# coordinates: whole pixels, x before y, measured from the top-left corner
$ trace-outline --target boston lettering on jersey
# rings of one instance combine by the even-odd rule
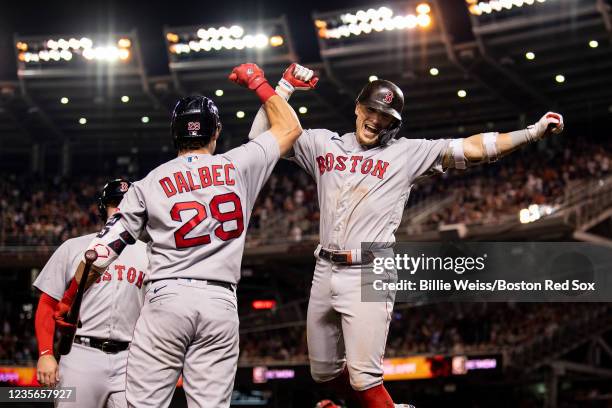
[[[203,188],[214,186],[226,185],[230,186],[235,185],[235,181],[234,174],[235,170],[234,165],[230,164],[205,166],[201,167],[194,171],[187,170],[174,173],[171,177],[165,177],[159,180],[159,182],[167,197],[169,197],[186,192],[193,191]]]
[[[324,156],[319,156],[316,158],[321,176],[322,175],[333,170],[340,171],[350,171],[352,174],[358,171],[364,174],[368,174],[383,179],[389,165],[389,162],[378,160],[374,164],[374,160],[369,158],[364,160],[363,156],[356,156],[354,155],[350,157],[340,155],[335,157],[332,153],[328,153]]]
[[[118,264],[115,264],[110,266],[114,268],[115,273],[117,281],[126,281],[131,284],[134,284],[137,288],[141,288],[144,281],[145,275],[142,271],[137,271],[136,268]],[[103,281],[112,281],[113,275],[109,271],[109,266],[104,272],[96,281],[97,284]]]

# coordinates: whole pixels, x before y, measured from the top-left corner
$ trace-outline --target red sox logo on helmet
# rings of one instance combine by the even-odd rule
[[[200,122],[188,122],[187,125],[187,130],[190,131],[196,131],[200,130]]]
[[[187,129],[190,135],[195,136],[197,136],[197,133],[200,129],[200,122],[188,122],[187,125]]]
[[[391,91],[388,91],[383,98],[383,102],[387,104],[390,104],[393,100],[394,95],[393,94]]]
[[[128,183],[126,182],[121,182],[119,188],[120,192],[124,193],[128,191],[129,187]]]

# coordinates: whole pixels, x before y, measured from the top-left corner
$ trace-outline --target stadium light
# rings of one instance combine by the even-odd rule
[[[467,92],[465,90],[461,89],[457,92],[457,95],[461,98],[465,98],[467,96]]]
[[[18,59],[24,63],[37,62],[48,62],[71,61],[76,57],[80,57],[88,61],[110,62],[111,63],[120,60],[125,62],[130,59],[132,42],[129,38],[123,37],[117,40],[117,46],[113,45],[98,45],[94,47],[94,41],[87,37],[82,37],[81,39],[71,38],[67,40],[63,38],[55,39],[49,39],[42,41],[31,41],[29,44],[23,41],[16,42],[16,48],[21,51],[18,55]]]
[[[592,41],[589,41],[589,47],[592,48],[597,48],[599,44],[598,41],[594,40],[590,40]]]
[[[430,75],[435,76],[437,76],[439,74],[439,70],[437,68],[433,67],[429,70]]]
[[[168,49],[170,53],[178,55],[183,54],[237,49],[238,50],[255,48],[262,49],[269,47],[281,47],[285,42],[284,37],[278,34],[273,33],[253,32],[239,25],[233,25],[230,27],[223,26],[219,27],[201,27],[193,32],[180,33],[170,32],[166,33],[166,38],[168,42]]]
[[[370,75],[368,79],[370,83],[371,82],[372,82],[378,79],[379,78],[375,75],[371,75],[371,77]]]
[[[428,4],[422,3],[415,8],[416,14],[401,14],[395,15],[394,11],[387,7],[381,7],[377,9],[359,10],[354,13],[347,13],[343,14],[338,17],[333,17],[326,20],[318,19],[314,21],[319,37],[325,39],[339,39],[345,37],[365,35],[375,32],[398,30],[413,29],[417,27],[425,28],[431,25],[432,19],[430,14],[431,8]]]
[[[305,106],[300,106],[298,110],[300,114],[306,114],[308,110]]]
[[[565,82],[565,78],[564,75],[560,74],[559,74],[555,76],[555,81],[558,83],[563,83]]]
[[[150,122],[150,118],[148,116],[145,116],[141,117],[141,122],[144,124],[146,124]]]
[[[69,102],[69,98],[67,97],[63,97],[60,99],[60,103],[63,104],[68,104]]]
[[[519,8],[525,6],[531,6],[535,4],[536,0],[494,0],[477,2],[477,0],[466,0],[469,12],[474,15],[478,15],[487,14],[505,11],[514,8]],[[537,0],[538,3],[543,3],[547,0]]]
[[[224,91],[222,89],[218,89],[215,91],[215,95],[219,97],[220,97],[224,95]]]
[[[87,123],[87,119],[85,117],[81,117],[78,122],[80,123],[78,124],[85,125]]]
[[[535,54],[532,52],[527,52],[525,55],[526,59],[529,60],[534,60],[535,58]]]
[[[242,111],[237,111],[236,113],[236,117],[240,119],[241,119],[245,117],[245,113]]]
[[[429,5],[425,3],[421,3],[423,4],[419,4],[416,9],[417,13],[422,14],[426,14],[430,13],[431,9]]]
[[[121,98],[121,102],[124,103],[128,103],[130,99],[129,96],[125,95],[124,94]]]
[[[283,37],[279,35],[275,35],[275,36],[270,37],[270,45],[273,47],[277,47],[283,45],[284,41]]]

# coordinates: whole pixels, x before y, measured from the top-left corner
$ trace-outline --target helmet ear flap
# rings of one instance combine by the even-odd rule
[[[401,128],[402,124],[402,121],[396,121],[395,124],[388,129],[386,129],[380,132],[379,137],[379,144],[382,146],[386,145],[390,140],[395,138],[399,132]]]

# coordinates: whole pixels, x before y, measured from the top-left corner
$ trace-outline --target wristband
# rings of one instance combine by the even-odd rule
[[[278,84],[275,89],[276,93],[287,101],[288,101],[295,89],[293,85],[283,78],[281,78],[278,83]]]
[[[264,104],[265,104],[269,98],[275,95],[276,95],[276,93],[272,87],[266,82],[262,82],[255,90],[256,93],[263,105]]]
[[[512,146],[513,148],[518,147],[524,144],[534,141],[529,132],[527,129],[524,129],[520,130],[509,132],[509,134],[511,138]]]

